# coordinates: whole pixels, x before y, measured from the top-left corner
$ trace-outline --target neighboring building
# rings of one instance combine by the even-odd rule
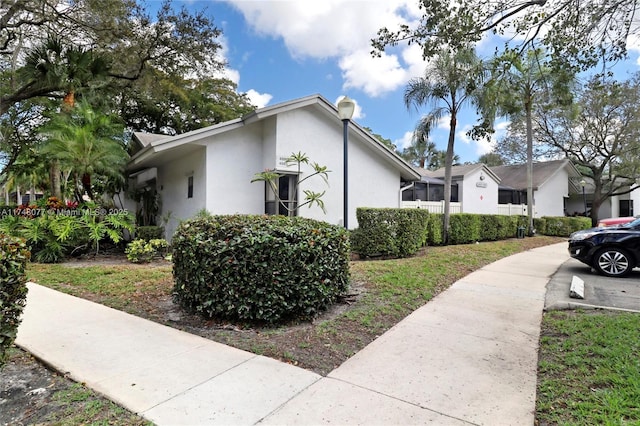
[[[481,164],[452,166],[452,204],[459,203],[461,212],[468,213],[503,214],[527,214],[527,169],[525,164],[491,167]],[[579,183],[581,175],[568,159],[533,163],[534,217],[551,216],[564,216],[568,211],[568,204],[580,194],[582,189]],[[444,168],[433,171],[418,169],[423,178],[423,182],[414,183],[415,190],[403,192],[403,201],[409,201],[412,196],[414,200],[441,201],[444,185]],[[420,198],[425,192],[416,189],[428,185],[430,198]]]
[[[497,214],[499,178],[485,164],[456,165],[451,168],[452,181],[451,202],[460,204],[462,213]],[[439,201],[443,199],[444,193],[444,168],[433,171],[418,168],[424,182],[428,182],[431,196],[427,201]],[[416,183],[419,188],[423,183]],[[434,197],[439,195],[438,200]],[[442,182],[441,186],[437,182]]]
[[[319,192],[326,191],[322,199],[326,208],[326,214],[318,207],[301,207],[298,215],[337,224],[343,224],[343,124],[338,115],[336,107],[320,95],[314,95],[257,110],[241,118],[176,136],[134,134],[140,150],[133,155],[128,166],[133,187],[159,193],[161,201],[159,218],[171,213],[172,220],[165,226],[168,239],[174,233],[178,221],[190,218],[203,209],[213,214],[262,214],[275,212],[274,196],[263,182],[250,183],[256,173],[270,168],[287,175],[279,180],[279,194],[292,202],[303,202],[304,189]],[[352,120],[349,124],[348,204],[350,229],[357,227],[356,212],[357,207],[400,207],[400,182],[417,180],[421,177],[412,167]],[[305,153],[311,161],[329,167],[328,185],[319,177],[300,182],[297,194],[290,190],[300,179],[313,172],[309,166],[303,165],[299,177],[294,166],[286,166],[284,159],[297,152]]]
[[[581,193],[581,188],[579,184],[581,174],[568,159],[533,163],[533,178],[532,182],[534,202],[534,217],[553,216],[562,216],[570,214],[567,203],[571,195]],[[527,169],[526,164],[491,167],[491,170],[501,179],[500,202],[519,200],[523,204],[527,204]]]

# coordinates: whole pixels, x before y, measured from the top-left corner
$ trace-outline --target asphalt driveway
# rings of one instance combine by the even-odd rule
[[[570,309],[582,307],[587,308],[603,308],[625,310],[640,312],[640,268],[635,268],[627,278],[608,278],[591,271],[588,266],[574,259],[570,259],[561,265],[547,285],[547,291],[545,301],[545,310],[564,309]],[[584,282],[584,299],[571,298],[569,294],[573,275],[581,278]]]

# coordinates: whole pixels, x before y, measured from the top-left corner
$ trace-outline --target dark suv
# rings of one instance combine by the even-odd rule
[[[603,228],[594,228],[575,232],[569,236],[569,252],[572,257],[592,267],[601,274],[611,277],[621,277],[629,274],[634,267],[638,265],[640,258],[640,218],[622,225]]]

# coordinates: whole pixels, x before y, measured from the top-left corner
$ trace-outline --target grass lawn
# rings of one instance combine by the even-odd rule
[[[541,333],[539,361],[536,417],[540,424],[559,425],[640,425],[640,314],[634,313],[590,310],[586,311],[557,311],[545,313]]]
[[[31,280],[58,290],[88,299],[249,351],[282,360],[325,375],[407,315],[469,273],[506,256],[544,245],[566,241],[566,239],[539,236],[531,238],[445,247],[430,247],[421,255],[405,259],[351,262],[352,285],[350,297],[334,309],[311,322],[298,322],[268,327],[255,324],[233,323],[223,320],[207,319],[171,312],[175,319],[167,320],[167,306],[171,304],[172,277],[170,265],[156,267],[135,265],[72,267],[64,264],[54,265],[30,264],[27,274]],[[538,424],[640,424],[637,399],[640,394],[638,346],[639,317],[632,315],[560,312],[545,314],[542,330],[537,411]],[[591,321],[591,328],[578,322]]]

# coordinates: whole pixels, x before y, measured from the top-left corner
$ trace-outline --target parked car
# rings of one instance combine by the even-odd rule
[[[636,216],[634,217],[622,217],[610,218],[602,219],[598,221],[597,227],[606,227],[625,224],[631,222],[639,217],[640,216]]]
[[[575,232],[569,236],[569,254],[574,258],[590,266],[603,275],[610,277],[623,277],[631,272],[638,264],[640,260],[640,219],[636,219],[631,222],[604,228],[592,228]]]
[[[622,277],[628,275],[638,264],[640,260],[640,219],[636,219],[631,222],[616,226],[583,230],[572,233],[569,238],[569,252],[572,257],[592,267],[601,274],[611,277]]]

